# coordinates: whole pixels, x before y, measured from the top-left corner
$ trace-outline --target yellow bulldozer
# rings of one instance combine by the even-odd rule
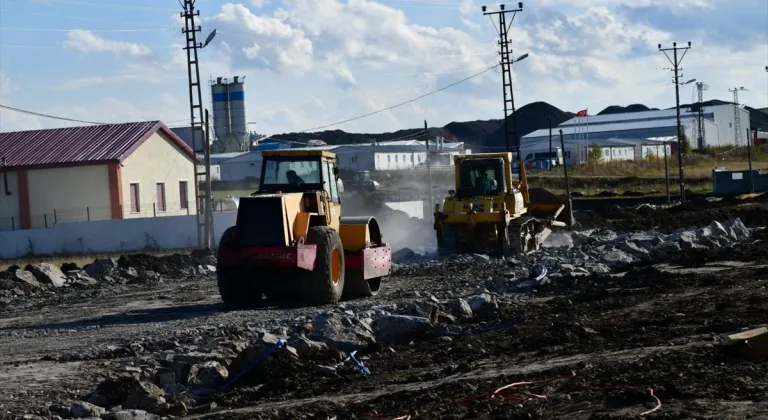
[[[574,224],[570,199],[558,196],[542,188],[529,188],[523,162],[518,163],[519,177],[514,180],[512,170],[512,153],[484,153],[454,156],[455,180],[455,190],[450,190],[441,208],[439,203],[434,206],[434,228],[436,232],[439,255],[485,252],[503,256],[527,253],[538,249],[551,232],[551,227],[564,227]]]
[[[336,304],[343,296],[358,297],[374,296],[378,293],[382,280],[390,274],[392,250],[384,241],[377,220],[373,217],[343,217],[340,197],[337,184],[338,173],[335,154],[325,151],[298,149],[263,151],[259,190],[248,197],[240,197],[236,224],[225,231],[219,242],[217,268],[218,286],[221,298],[227,304],[238,307],[250,306],[262,299],[262,294],[271,299],[286,300],[297,300],[310,304]]]

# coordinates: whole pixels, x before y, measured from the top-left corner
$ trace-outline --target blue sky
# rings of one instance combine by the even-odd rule
[[[198,0],[204,34],[215,28],[219,35],[201,54],[201,77],[245,75],[248,120],[258,122],[257,131],[267,134],[302,130],[330,124],[411,99],[479,72],[497,62],[494,25],[480,11],[480,2],[469,0],[244,0],[238,1]],[[588,108],[592,114],[612,104],[644,103],[654,107],[674,106],[674,88],[666,59],[656,48],[657,43],[694,42],[682,65],[685,79],[693,78],[711,85],[704,97],[731,100],[730,87],[745,86],[739,101],[758,107],[768,106],[768,81],[764,67],[768,62],[768,0],[633,0],[541,0],[526,3],[511,28],[515,56],[527,52],[530,57],[515,66],[516,105],[542,100],[568,111]],[[99,122],[117,122],[160,119],[172,126],[183,125],[188,115],[187,79],[177,0],[0,0],[0,104],[52,115]],[[425,118],[434,127],[453,121],[497,118],[501,117],[501,75],[491,70],[460,85],[396,109],[329,128],[355,132],[380,132],[420,126]],[[1,131],[63,126],[71,123],[0,110]],[[692,85],[681,87],[681,100],[689,101],[693,92]],[[204,90],[206,106],[210,95]]]

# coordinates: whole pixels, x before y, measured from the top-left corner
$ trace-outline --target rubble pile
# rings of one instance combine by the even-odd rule
[[[539,252],[502,259],[497,259],[482,255],[466,255],[454,256],[446,261],[433,261],[429,255],[419,254],[409,249],[399,250],[393,257],[396,262],[395,273],[399,275],[418,276],[428,276],[449,273],[475,272],[489,279],[484,283],[488,290],[513,296],[530,294],[539,285],[564,276],[582,276],[606,274],[639,263],[663,262],[671,259],[684,251],[729,249],[738,243],[747,241],[762,228],[748,228],[738,217],[724,222],[713,221],[708,227],[679,229],[669,234],[664,234],[653,230],[620,234],[613,231],[596,229],[585,231],[553,233]]]
[[[314,379],[321,382],[343,377],[350,378],[371,373],[366,366],[372,354],[385,348],[394,353],[393,346],[428,340],[448,342],[457,336],[473,333],[468,326],[481,318],[505,308],[511,303],[496,293],[484,292],[448,299],[432,298],[401,303],[372,306],[344,304],[332,310],[287,320],[274,320],[259,326],[236,327],[229,325],[209,326],[180,330],[163,337],[155,337],[49,358],[58,362],[92,360],[107,361],[117,373],[103,380],[90,392],[51,406],[48,414],[66,418],[100,417],[104,419],[149,418],[207,413],[216,409],[218,400],[235,388],[246,386],[262,398],[290,386],[286,378]]]
[[[215,273],[216,258],[209,254],[192,253],[194,254],[175,254],[167,256],[156,256],[145,254],[132,254],[114,258],[98,259],[82,268],[73,263],[64,263],[60,267],[46,262],[30,264],[24,267],[12,266],[4,271],[0,271],[0,307],[9,304],[13,299],[49,293],[53,294],[63,290],[101,287],[111,285],[156,284],[168,281],[186,280],[194,277],[209,276]]]

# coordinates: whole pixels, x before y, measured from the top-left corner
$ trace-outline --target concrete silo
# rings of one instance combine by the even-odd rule
[[[216,142],[213,147],[217,153],[248,151],[250,143],[247,126],[244,91],[244,76],[236,76],[231,79],[218,77],[215,81],[211,81],[211,87],[213,114],[213,127],[215,134]]]

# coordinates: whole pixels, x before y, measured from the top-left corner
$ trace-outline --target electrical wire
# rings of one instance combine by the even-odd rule
[[[393,105],[368,113],[331,124],[324,125],[306,129],[297,132],[301,133],[320,130],[354,121],[371,116],[406,105],[448,89],[486,73],[494,68],[498,66],[498,64],[497,64],[482,71],[471,75],[453,83],[447,85],[443,87],[403,102]]]
[[[0,30],[34,31],[37,32],[68,32],[77,31],[100,32],[146,32],[169,31],[174,28],[149,28],[127,29],[92,29],[74,28],[70,29],[48,28],[37,28],[15,27],[0,27]]]
[[[158,11],[168,11],[179,12],[179,9],[163,8],[152,7],[146,6],[134,6],[115,4],[108,4],[75,0],[55,0],[54,3],[63,3],[86,6],[114,8],[118,8],[135,10]]]
[[[64,121],[81,123],[94,125],[98,125],[117,124],[115,123],[96,122],[92,121],[82,120],[65,117],[58,116],[22,109],[13,107],[6,105],[0,104],[0,109],[5,109],[11,111],[35,116],[45,118],[60,120]],[[168,121],[169,124],[174,122],[187,121],[188,119],[183,119]]]
[[[71,122],[75,122],[96,125],[103,125],[108,123],[106,123],[89,121],[51,115],[12,107],[6,105],[0,104],[0,109],[5,109],[16,112],[41,117],[59,120]]]

